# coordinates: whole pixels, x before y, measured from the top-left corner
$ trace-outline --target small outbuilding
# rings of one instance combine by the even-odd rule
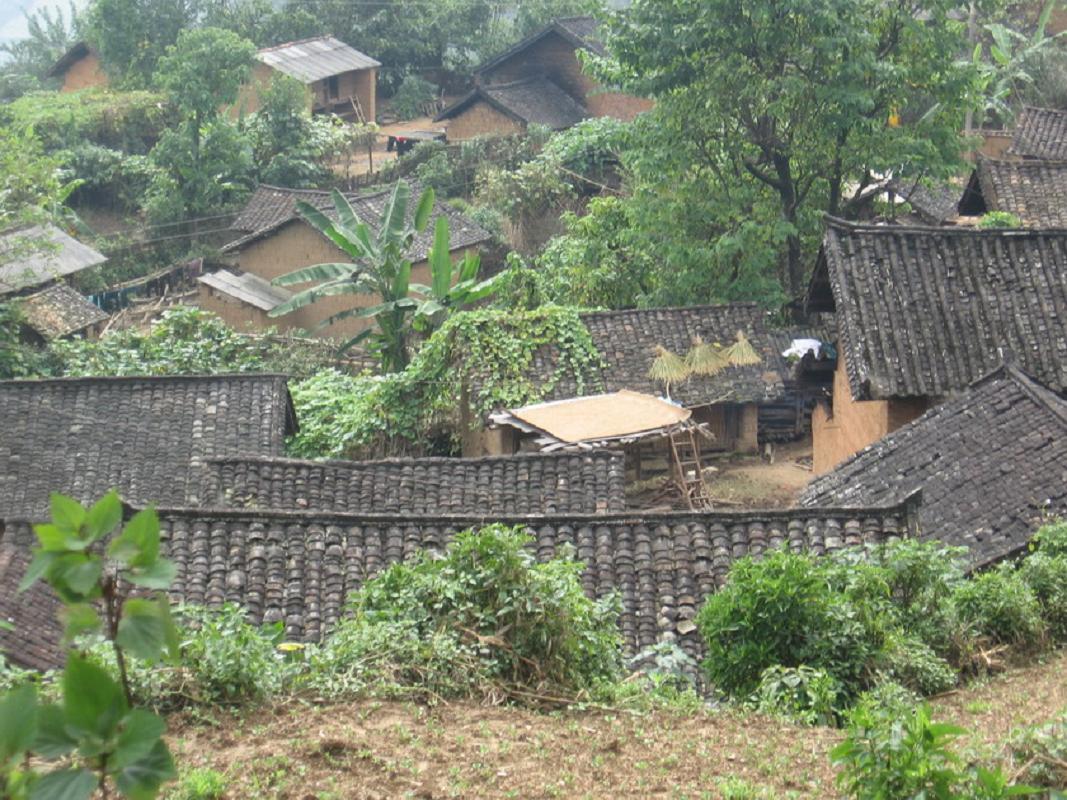
[[[308,89],[309,110],[315,113],[331,113],[351,117],[359,122],[374,122],[376,118],[376,90],[378,69],[382,66],[378,61],[331,36],[320,36],[261,49],[257,52],[251,80],[241,93],[234,110],[249,113],[259,110],[261,90],[269,85],[274,75],[280,74],[288,76],[304,84]]]
[[[59,92],[70,92],[90,88],[105,88],[109,86],[109,78],[103,67],[98,54],[94,48],[85,41],[80,41],[67,50],[47,72],[46,77],[59,79],[61,82]]]
[[[62,279],[105,262],[108,258],[92,248],[80,242],[52,224],[46,224],[14,229],[0,234],[0,296],[20,292]]]
[[[17,304],[21,314],[21,321],[29,336],[41,343],[78,335],[89,338],[95,338],[109,318],[107,313],[65,283],[57,282],[44,289],[22,297]]]

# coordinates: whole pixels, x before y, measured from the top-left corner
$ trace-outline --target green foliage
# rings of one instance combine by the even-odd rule
[[[21,338],[22,326],[22,315],[17,303],[0,303],[0,379],[7,379],[31,377],[40,374],[44,367],[44,358],[38,350],[22,342]]]
[[[959,130],[975,79],[974,67],[956,60],[965,45],[964,26],[952,18],[957,6],[950,0],[926,0],[906,7],[886,5],[878,0],[800,0],[739,8],[730,0],[693,3],[688,0],[636,0],[626,13],[612,17],[611,59],[594,60],[594,67],[604,82],[656,98],[652,137],[645,140],[640,157],[659,159],[670,168],[648,175],[647,192],[661,196],[675,191],[683,202],[715,208],[707,218],[727,236],[743,229],[746,217],[770,226],[777,217],[778,231],[764,246],[773,244],[780,282],[792,296],[802,290],[805,236],[821,212],[847,213],[846,187],[905,164],[932,172],[951,171],[960,166]],[[909,109],[901,125],[886,122],[896,109]],[[681,202],[670,210],[678,217],[685,212]]]
[[[1046,632],[1039,602],[1021,576],[1009,566],[1005,565],[995,570],[978,575],[957,587],[952,599],[962,621],[972,626],[978,634],[996,643],[1012,644],[1026,648],[1038,647],[1042,642]]]
[[[1062,789],[1067,786],[1067,711],[1046,724],[1029,726],[1013,731],[1009,741],[1012,762],[1023,770],[1018,779],[1026,781],[1030,785],[1052,789]]]
[[[181,31],[174,45],[170,46],[157,65],[154,80],[157,86],[168,95],[170,99],[185,117],[203,121],[216,115],[220,106],[235,104],[241,86],[249,78],[255,52],[255,46],[235,33],[217,28],[201,28]]]
[[[69,339],[52,342],[49,351],[52,372],[66,376],[208,374],[275,371],[293,374],[307,374],[333,361],[328,347],[309,342],[296,342],[272,338],[269,333],[257,336],[242,335],[235,332],[212,313],[189,307],[178,306],[166,311],[149,330],[130,329],[110,332],[98,340]]]
[[[289,444],[290,453],[304,457],[333,457],[424,452],[430,442],[438,438],[444,420],[452,431],[461,426],[464,411],[477,420],[494,409],[519,406],[542,399],[566,376],[575,381],[581,393],[595,391],[602,361],[576,309],[548,306],[524,313],[490,310],[457,313],[433,333],[404,371],[379,377],[354,378],[328,370],[290,387],[302,427]],[[559,355],[553,375],[544,384],[531,381],[533,358],[540,347],[557,345]]]
[[[772,715],[780,715],[798,723],[808,725],[832,725],[836,718],[836,709],[840,688],[835,679],[822,669],[815,669],[802,665],[794,668],[777,665],[768,668],[763,673],[753,698],[753,703],[760,712]]]
[[[1043,526],[1037,531],[1032,539],[1032,548],[1049,557],[1067,556],[1067,520],[1055,520]]]
[[[952,725],[931,721],[928,707],[919,706],[903,716],[896,709],[866,707],[855,713],[846,739],[832,751],[831,757],[840,770],[837,780],[839,787],[855,800],[888,800],[892,798],[926,798],[930,800],[991,800],[1034,793],[1030,787],[1010,786],[1000,770],[982,769],[966,770],[952,748],[953,742],[966,732]]]
[[[1023,227],[1021,221],[1018,216],[1010,212],[1000,211],[993,211],[985,214],[980,218],[977,224],[978,228],[983,229],[1018,228]]]
[[[320,329],[346,319],[373,319],[375,324],[347,342],[343,349],[369,338],[370,350],[377,355],[384,373],[404,371],[410,361],[409,342],[412,330],[428,330],[440,325],[449,314],[494,292],[494,280],[476,281],[480,263],[477,255],[469,254],[453,266],[450,251],[448,221],[444,216],[438,217],[429,258],[433,286],[410,283],[412,265],[409,255],[416,237],[426,229],[434,207],[434,190],[425,189],[408,221],[409,186],[398,180],[375,230],[359,219],[348,200],[338,191],[333,192],[336,222],[308,203],[297,204],[302,217],[349,256],[351,263],[321,264],[297,270],[275,279],[277,285],[316,283],[269,312],[272,317],[284,315],[327,297],[339,295],[370,295],[379,301],[370,307],[353,307],[331,315],[318,324]]]
[[[167,800],[220,800],[224,796],[229,783],[225,775],[209,768],[194,768],[181,772],[178,782],[167,795]]]
[[[127,668],[128,656],[151,664],[167,654],[175,658],[179,643],[164,590],[168,589],[176,572],[173,564],[160,556],[159,524],[153,509],[138,512],[122,526],[123,508],[117,493],[113,491],[87,509],[69,497],[51,495],[51,522],[34,527],[39,544],[20,586],[21,591],[43,578],[64,604],[65,641],[86,634],[105,633],[114,651],[119,681],[80,654],[70,651],[60,682],[62,702],[39,704],[34,685],[19,686],[0,699],[0,775],[5,797],[86,800],[100,787],[105,794],[112,784],[121,796],[138,800],[156,797],[161,785],[176,776],[171,756],[161,737],[166,726],[161,718],[133,706]],[[60,764],[42,775],[25,767],[32,758]],[[140,597],[129,596],[135,587],[143,591]]]
[[[367,583],[351,598],[352,617],[341,622],[327,643],[308,652],[309,684],[323,693],[359,691],[372,686],[394,685],[437,696],[482,696],[523,701],[529,692],[572,695],[618,675],[621,640],[616,623],[618,609],[616,601],[592,601],[583,593],[580,577],[585,566],[567,554],[539,564],[528,546],[533,540],[519,528],[492,525],[458,534],[440,558],[424,552],[404,564],[395,565]]]
[[[0,230],[16,224],[38,222],[63,215],[62,205],[77,185],[64,181],[60,168],[60,160],[45,153],[40,142],[31,131],[18,132],[11,128],[0,127]]]
[[[437,93],[437,87],[417,74],[407,74],[402,80],[392,98],[391,108],[400,120],[409,120],[423,115],[423,108],[434,99]]]
[[[54,64],[79,38],[84,17],[74,2],[68,2],[66,14],[61,6],[52,7],[44,6],[26,14],[27,38],[0,43],[0,52],[4,57],[0,66],[0,103],[11,101],[31,90],[43,88],[42,84],[47,81],[46,74]]]
[[[956,686],[958,679],[957,670],[935,651],[925,640],[911,633],[895,630],[886,640],[878,661],[878,667],[882,675],[923,696],[938,694]],[[911,630],[905,625],[904,630]]]

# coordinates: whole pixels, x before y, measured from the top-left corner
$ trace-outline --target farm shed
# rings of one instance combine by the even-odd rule
[[[1012,142],[1006,154],[1027,159],[1043,159],[1062,160],[1067,159],[1067,110],[1048,109],[1027,106],[1018,115],[1012,135]]]
[[[1067,514],[1067,401],[1010,365],[998,369],[964,391],[858,453],[828,473],[813,480],[799,499],[804,506],[886,504],[921,489],[924,494],[920,514],[923,537],[969,548],[972,566],[981,567],[1025,549],[1034,530],[1048,514]]]
[[[39,519],[47,517],[50,492],[62,492],[83,501],[95,500],[114,486],[131,502],[173,504],[197,502],[203,489],[204,463],[210,457],[235,454],[282,455],[285,436],[295,431],[295,416],[284,375],[248,375],[76,378],[0,381],[0,411],[7,422],[0,431],[0,516]]]
[[[286,288],[273,286],[266,280],[250,273],[237,274],[224,268],[199,276],[197,304],[200,308],[213,312],[236,330],[264,330],[278,324],[268,316],[270,311],[289,300],[293,295]]]
[[[104,70],[98,54],[86,41],[79,41],[69,48],[46,73],[46,77],[60,79],[60,92],[70,92],[90,88],[107,88],[110,84],[109,77]]]
[[[330,191],[292,189],[261,184],[232,224],[233,229],[244,235],[222,248],[223,258],[239,271],[267,282],[297,269],[321,263],[347,262],[352,259],[301,218],[296,209],[297,202],[304,201],[331,216],[335,213]],[[209,285],[213,292],[200,294],[205,306],[234,325],[260,319],[282,330],[313,330],[320,321],[345,309],[372,306],[381,301],[371,295],[354,295],[330,297],[283,317],[267,319],[261,306],[228,288],[225,302],[218,295],[223,289]],[[428,285],[431,281],[428,261],[436,219],[443,216],[449,221],[451,252],[457,258],[468,250],[480,250],[488,244],[492,235],[445,203],[437,202],[427,229],[417,237],[408,257],[413,263],[411,282]],[[393,190],[367,194],[346,194],[358,217],[374,232]],[[374,324],[372,319],[347,319],[334,324],[316,335],[349,338]],[[409,216],[414,214],[418,190],[416,186],[408,210]],[[217,282],[233,280],[228,278],[215,278]]]
[[[92,248],[80,242],[52,224],[46,224],[13,229],[0,234],[0,295],[16,293],[52,282],[104,263],[108,258]]]
[[[469,459],[436,457],[422,458],[399,458],[371,461],[315,461],[237,456],[210,460],[211,488],[204,501],[210,506],[351,512],[372,511],[379,513],[420,514],[466,513],[479,514],[571,513],[615,512],[625,510],[624,481],[625,464],[621,453],[601,450],[581,453],[530,454]]]
[[[813,415],[814,470],[821,474],[970,385],[1008,359],[1057,393],[1067,387],[1067,230],[937,228],[863,225],[830,219],[807,297],[808,310],[836,314],[838,359],[833,377],[832,404],[821,403]]]
[[[243,88],[235,107],[237,113],[250,113],[259,110],[261,91],[268,87],[275,74],[282,74],[299,81],[308,88],[309,111],[352,116],[357,122],[374,122],[376,118],[376,90],[379,62],[331,36],[322,36],[290,42],[258,50],[250,82]]]
[[[109,318],[108,314],[65,283],[59,282],[20,298],[18,304],[24,326],[35,340],[43,342],[79,334],[94,337]]]
[[[727,367],[712,377],[695,376],[670,387],[670,399],[693,412],[693,421],[705,424],[713,437],[708,447],[721,450],[756,451],[758,440],[758,404],[782,398],[787,365],[764,328],[762,310],[754,304],[740,304],[595,312],[580,314],[603,361],[583,391],[568,373],[539,400],[544,402],[623,390],[659,397],[664,394],[664,385],[648,376],[659,346],[678,354],[685,354],[698,338],[708,343],[732,343],[738,331],[743,332],[760,357],[760,364]],[[518,444],[514,436],[487,429],[488,419],[475,419],[468,413],[465,423],[464,453],[471,455],[514,451]],[[546,347],[536,354],[529,378],[534,385],[548,385],[555,375],[558,357],[555,347]],[[467,390],[473,397],[480,391],[476,380]]]
[[[627,121],[652,107],[652,101],[611,90],[601,86],[584,72],[578,54],[579,50],[602,56],[606,51],[598,35],[598,23],[593,17],[572,17],[558,19],[477,68],[475,72],[475,90],[441,112],[435,121],[447,121],[449,140],[460,140],[489,135],[508,135],[522,131],[530,123],[544,124],[554,129],[566,128],[587,117],[612,117]]]
[[[848,546],[880,542],[914,533],[915,503],[911,500],[895,506],[859,509],[793,509],[745,512],[576,515],[390,515],[202,509],[160,509],[163,551],[178,567],[170,599],[217,608],[227,602],[244,606],[252,623],[282,621],[288,641],[319,642],[342,617],[348,596],[369,578],[423,549],[442,550],[457,532],[495,522],[525,527],[533,538],[530,548],[543,561],[569,548],[587,566],[581,580],[588,596],[618,593],[622,606],[619,622],[627,655],[662,641],[675,641],[692,656],[700,657],[702,647],[693,620],[705,596],[723,584],[731,562],[779,546],[821,554]],[[0,618],[16,621],[15,632],[0,630],[0,645],[15,663],[41,667],[41,653],[49,641],[58,641],[63,631],[54,613],[57,601],[46,595],[31,611],[18,597],[0,596]],[[32,536],[24,523],[9,520],[0,539],[0,567],[25,559]],[[31,614],[34,625],[28,633],[20,623]]]
[[[1037,160],[1002,160],[979,158],[959,207],[962,215],[980,216],[989,212],[1006,212],[1016,216],[1024,227],[1049,228],[1067,228],[1067,161]]]

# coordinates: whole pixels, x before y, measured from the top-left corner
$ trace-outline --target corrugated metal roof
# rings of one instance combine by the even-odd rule
[[[14,230],[0,235],[0,295],[39,285],[64,276],[101,264],[107,260],[105,256],[71,237],[53,225],[47,224]]]
[[[270,311],[290,299],[292,295],[288,290],[273,286],[267,281],[255,275],[247,273],[237,275],[225,270],[202,275],[198,280],[214,289],[262,310]]]
[[[330,35],[316,38],[297,41],[260,50],[257,54],[258,60],[279,71],[307,84],[332,76],[352,71],[372,69],[381,66],[380,62],[353,48]]]

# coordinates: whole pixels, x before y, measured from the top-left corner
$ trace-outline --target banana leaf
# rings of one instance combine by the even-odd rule
[[[342,279],[353,279],[353,273],[358,273],[362,268],[356,264],[348,263],[327,263],[310,266],[275,278],[270,283],[275,286],[286,286],[314,281]]]

